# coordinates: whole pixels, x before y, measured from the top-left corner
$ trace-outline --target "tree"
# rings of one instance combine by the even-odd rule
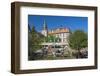
[[[30,56],[32,52],[32,38],[31,31],[28,30],[28,55]]]
[[[29,60],[34,60],[37,57],[35,56],[35,51],[37,51],[38,49],[41,49],[42,46],[41,46],[41,44],[44,41],[44,36],[40,33],[35,30],[35,27],[33,26],[32,29],[30,27],[28,27],[28,55],[29,57],[28,58]],[[29,26],[29,25],[28,25]]]
[[[88,42],[87,41],[87,35],[84,31],[78,30],[74,32],[69,36],[69,38],[68,43],[69,41],[69,46],[73,49],[77,50],[79,53],[81,49],[87,47]]]
[[[35,51],[41,48],[41,44],[44,40],[44,36],[39,33],[35,30],[35,27],[32,27],[32,33],[31,31],[32,37],[32,42],[33,48],[31,48]]]

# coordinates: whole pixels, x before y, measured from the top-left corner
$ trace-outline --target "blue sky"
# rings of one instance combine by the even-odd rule
[[[30,27],[35,26],[35,29],[39,32],[42,30],[44,21],[45,20],[48,27],[48,29],[53,29],[61,27],[68,28],[70,28],[71,31],[80,30],[78,29],[85,31],[83,32],[88,32],[88,17],[82,17],[68,16],[55,16],[47,15],[49,16],[45,15],[28,15],[28,25],[29,23]]]

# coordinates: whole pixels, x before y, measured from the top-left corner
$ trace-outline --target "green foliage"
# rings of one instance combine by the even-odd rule
[[[79,51],[82,47],[83,48],[87,47],[88,42],[87,41],[87,35],[84,31],[78,30],[74,32],[69,36],[69,45],[71,48]]]
[[[28,31],[28,51],[29,57],[32,51],[32,37],[31,32]]]
[[[39,45],[43,42],[44,38],[42,35],[35,30],[35,27],[32,27],[32,31],[30,32],[31,38],[27,39],[29,40],[29,44],[30,46],[28,47],[32,49],[32,51],[35,51],[41,48],[43,46]]]
[[[48,35],[50,36],[45,37],[45,42],[59,42],[60,40],[61,39],[52,35]]]

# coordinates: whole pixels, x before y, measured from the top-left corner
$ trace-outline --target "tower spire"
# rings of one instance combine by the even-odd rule
[[[46,30],[47,30],[47,25],[45,20],[44,18],[43,29]]]
[[[42,34],[45,36],[49,35],[48,34],[48,30],[47,25],[45,19],[43,23],[43,27]]]

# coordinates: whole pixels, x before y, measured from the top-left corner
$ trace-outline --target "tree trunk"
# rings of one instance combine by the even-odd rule
[[[77,58],[81,58],[81,53],[79,48],[76,50],[78,50],[77,55],[76,59]]]

